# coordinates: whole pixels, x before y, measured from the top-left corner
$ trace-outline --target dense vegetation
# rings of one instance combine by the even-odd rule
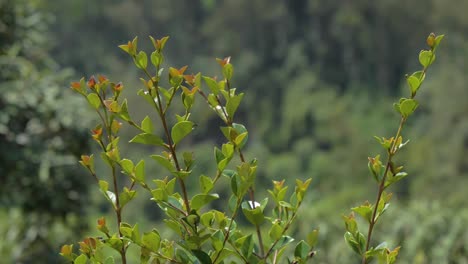
[[[31,72],[24,73],[35,85],[30,85],[29,98],[53,85],[44,82],[55,80],[55,87],[66,87],[63,81],[73,79],[60,75],[49,59],[45,67],[36,58],[52,57],[61,65],[74,67],[76,78],[105,69],[110,78],[125,81],[127,87],[140,87],[139,83],[128,83],[137,73],[115,47],[136,35],[171,35],[172,45],[167,49],[166,60],[173,65],[193,64],[193,70],[217,74],[211,61],[214,56],[231,55],[236,71],[234,82],[240,90],[250,93],[236,116],[249,128],[250,143],[246,148],[264,164],[257,172],[259,183],[269,183],[271,179],[287,178],[290,185],[296,179],[314,178],[294,232],[299,233],[318,227],[320,231],[316,261],[320,263],[346,263],[350,258],[342,237],[344,228],[340,217],[350,208],[373,193],[365,162],[369,154],[377,152],[372,136],[379,135],[391,136],[395,114],[389,106],[403,91],[407,91],[404,74],[415,68],[418,62],[413,55],[423,48],[420,44],[429,31],[444,32],[448,37],[442,48],[444,53],[426,81],[422,100],[427,101],[408,125],[407,137],[413,139],[400,158],[411,165],[408,169],[411,176],[395,187],[397,194],[386,221],[394,223],[392,230],[380,229],[375,236],[390,238],[392,245],[402,244],[401,263],[462,263],[467,261],[467,232],[462,228],[468,214],[462,188],[466,185],[468,136],[465,78],[466,69],[468,20],[462,10],[468,9],[466,1],[413,1],[409,2],[377,1],[370,3],[359,1],[191,1],[98,1],[53,1],[2,1],[2,12],[11,12],[12,22],[2,20],[3,25],[39,25],[52,12],[56,17],[47,37],[29,28],[21,29],[27,31],[13,38],[2,37],[2,58],[18,54],[48,77],[38,81]],[[40,167],[33,162],[45,152],[36,152],[36,158],[25,156],[35,152],[2,142],[5,158],[1,158],[2,182],[10,182],[9,186],[30,190],[16,185],[18,176],[34,183],[40,182]],[[220,123],[210,111],[202,107],[194,110],[202,116],[193,144],[197,143],[199,169],[211,168],[208,157],[212,157],[211,138],[221,143],[217,128]],[[1,214],[13,216],[31,211],[20,200],[28,196],[7,195],[1,203],[9,206]],[[14,250],[12,262],[19,262],[27,253],[13,243],[1,245],[1,253],[9,257]],[[64,181],[74,179],[70,172],[78,168],[67,166],[65,178],[57,182],[80,190],[80,199],[86,198],[82,180],[68,185]],[[23,103],[6,102],[5,90],[12,88],[2,68],[2,115],[7,105]],[[52,197],[48,200],[32,199],[36,204],[32,208],[43,208],[63,199]],[[46,240],[51,252],[56,251],[65,238]],[[59,88],[63,104],[71,105],[74,98]],[[162,217],[153,211],[145,211],[149,221],[156,221]],[[147,202],[141,201],[141,207],[132,207],[129,217],[147,207]],[[27,169],[8,162],[8,157],[13,161],[29,161]],[[142,119],[145,109],[132,108],[132,115]],[[42,44],[33,44],[25,36],[43,37]],[[60,115],[80,108],[64,108],[54,104]],[[22,42],[30,45],[15,54],[11,47],[21,47]],[[66,194],[51,183],[37,186],[49,186],[60,194]],[[34,54],[24,54],[39,46],[43,50]],[[64,145],[62,150],[77,155],[75,151]],[[36,219],[17,216],[12,221]],[[31,195],[52,193],[40,189]],[[58,205],[68,212],[68,202]],[[2,126],[11,129],[11,125],[2,119]],[[66,143],[78,143],[76,136],[72,136],[75,141],[62,140]],[[3,231],[12,225],[1,222]],[[29,80],[16,74],[16,80]],[[15,134],[27,130],[20,126]],[[89,214],[103,214],[88,209]],[[31,113],[23,118],[33,120]],[[28,11],[35,15],[28,20]],[[56,118],[48,111],[47,118]],[[66,121],[70,128],[77,125]],[[146,156],[139,150],[135,155]],[[156,166],[147,170],[159,171]],[[46,208],[41,212],[55,212]],[[27,147],[40,146],[30,143]],[[39,143],[48,142],[40,138]]]

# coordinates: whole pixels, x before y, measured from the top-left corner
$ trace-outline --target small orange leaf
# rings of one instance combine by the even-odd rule
[[[93,89],[95,87],[96,83],[96,81],[94,75],[89,78],[91,79],[89,79],[87,84],[89,88]]]
[[[119,82],[119,83],[112,85],[112,89],[117,92],[121,92],[123,90],[123,86],[122,82]]]
[[[97,220],[98,226],[98,227],[102,227],[106,226],[106,221],[104,217],[102,217]]]
[[[230,57],[226,57],[223,59],[216,58],[218,59],[216,59],[219,64],[223,67],[227,64],[231,63],[230,62],[231,57],[229,56]]]

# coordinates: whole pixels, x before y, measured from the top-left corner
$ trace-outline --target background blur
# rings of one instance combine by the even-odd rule
[[[313,184],[294,230],[297,236],[318,227],[321,234],[315,263],[357,263],[343,239],[344,229],[340,216],[366,199],[375,200],[375,187],[367,169],[367,157],[376,155],[381,151],[372,136],[393,136],[399,118],[392,110],[391,103],[407,93],[404,75],[420,69],[417,56],[430,32],[446,35],[420,93],[420,107],[403,135],[412,140],[400,157],[405,163],[410,176],[394,187],[395,196],[385,221],[392,229],[377,228],[374,239],[385,237],[391,246],[402,244],[399,263],[468,263],[468,211],[466,189],[468,185],[468,15],[468,0],[355,0],[102,0],[0,0],[0,258],[3,263],[61,263],[58,253],[61,244],[75,242],[85,235],[95,234],[95,218],[109,213],[107,205],[84,170],[78,165],[77,156],[94,150],[88,134],[95,121],[87,110],[87,103],[68,89],[69,82],[93,74],[104,74],[115,82],[124,81],[133,117],[143,117],[147,109],[136,102],[136,92],[140,87],[138,73],[131,60],[117,46],[136,36],[140,38],[139,47],[151,47],[147,35],[158,37],[171,35],[166,50],[167,64],[177,67],[190,65],[189,72],[220,75],[214,58],[231,56],[235,69],[234,84],[246,94],[238,120],[249,129],[250,142],[245,155],[259,159],[259,184],[286,178],[290,184],[296,178],[313,178]],[[207,108],[200,107],[196,137],[193,142],[200,171],[213,168],[212,148],[220,134],[217,119]],[[127,209],[127,222],[138,221],[148,227],[158,224],[160,213],[142,192],[135,205]],[[125,147],[129,157],[135,159],[145,157],[153,150],[130,145]],[[156,166],[150,167],[155,177],[162,176]],[[129,138],[134,131],[125,131]]]

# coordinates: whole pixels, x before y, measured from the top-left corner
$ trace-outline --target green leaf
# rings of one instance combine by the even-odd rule
[[[175,171],[175,168],[171,161],[170,161],[166,158],[162,156],[158,155],[151,155],[150,157],[154,159],[156,161],[162,166],[166,168],[171,173]]]
[[[150,120],[149,116],[146,116],[141,123],[141,127],[144,132],[149,133],[153,133],[153,125],[151,119]]]
[[[345,233],[344,237],[346,242],[351,249],[356,253],[360,255],[361,255],[361,252],[359,242],[357,241],[356,240],[352,234],[349,231]]]
[[[119,163],[125,173],[130,175],[133,171],[134,167],[134,165],[132,161],[128,159],[121,159]]]
[[[233,65],[229,63],[228,63],[224,65],[222,70],[223,74],[224,77],[228,80],[230,80],[232,78],[233,74]]]
[[[299,258],[302,259],[306,259],[308,255],[311,250],[310,244],[309,246],[304,240],[301,240],[297,245],[294,251],[294,256]]]
[[[147,133],[142,133],[137,135],[128,142],[134,143],[138,143],[142,144],[160,146],[164,146],[164,141],[158,136],[153,134]]]
[[[86,264],[88,259],[86,256],[87,255],[82,254],[80,255],[74,260],[73,264]]]
[[[235,244],[245,258],[249,258],[252,253],[253,253],[254,243],[252,236],[253,235],[247,235],[236,240],[235,243]]]
[[[87,99],[88,103],[95,109],[98,109],[101,105],[101,101],[99,97],[96,93],[91,93],[87,95]]]
[[[231,255],[234,255],[235,254],[233,250],[225,248],[223,248],[220,253],[218,258],[217,263],[225,263],[221,261],[223,261],[223,259],[224,259]]]
[[[108,256],[104,262],[104,264],[115,264],[114,258],[111,256],[109,258]]]
[[[254,207],[256,208],[251,208],[251,206],[249,202],[243,202],[242,205],[242,210],[248,221],[255,225],[260,225],[264,222],[265,218],[262,208],[260,206]]]
[[[407,78],[407,82],[408,84],[412,95],[416,94],[416,93],[419,88],[421,84],[420,80],[416,77],[414,76],[410,76]]]
[[[202,77],[205,82],[206,83],[213,94],[216,95],[219,93],[219,89],[218,84],[215,79],[205,76]]]
[[[282,236],[278,242],[273,248],[275,250],[279,249],[294,241],[294,238],[293,238],[289,236]]]
[[[177,144],[193,130],[194,124],[193,122],[189,121],[183,121],[175,124],[171,131],[171,136],[174,144]]]
[[[413,76],[417,78],[420,82],[421,85],[425,79],[425,72],[423,71],[417,71],[415,72],[410,76]]]
[[[444,37],[444,35],[439,35],[435,38],[435,42],[434,45],[433,50],[436,50],[439,45],[441,41]]]
[[[143,89],[140,89],[137,93],[138,95],[142,97],[152,106],[156,108],[157,108],[156,104],[154,103],[154,99],[148,91]],[[143,82],[147,82],[146,81],[142,79]]]
[[[163,63],[164,59],[164,58],[163,54],[156,51],[155,51],[153,52],[152,52],[150,57],[151,59],[152,64],[157,67]]]
[[[238,147],[239,148],[241,149],[246,143],[248,139],[248,131],[247,130],[244,125],[236,123],[233,123],[232,126],[237,133],[237,136],[232,140],[235,140]],[[246,136],[242,136],[238,141],[237,137],[245,133],[247,133],[247,135]],[[239,141],[241,142],[236,142]]]
[[[195,256],[200,262],[200,264],[212,264],[212,262],[210,256],[208,254],[201,250],[192,250],[192,252]]]
[[[143,183],[144,183],[145,179],[145,162],[146,161],[142,160],[135,166],[135,176],[138,182]]]
[[[190,202],[190,207],[194,210],[198,210],[210,202],[219,198],[219,195],[217,194],[198,194],[194,196]]]
[[[158,252],[158,251],[160,247],[161,238],[158,232],[156,232],[158,231],[153,229],[151,232],[145,233],[143,234],[142,241],[141,241],[143,246],[147,248],[153,252]]]
[[[223,249],[223,244],[224,236],[220,230],[216,230],[211,237],[212,244],[213,248],[217,251],[219,251]]]
[[[225,160],[225,157],[221,150],[219,148],[215,147],[214,146],[214,151],[216,163],[219,164],[219,162],[221,162],[224,158]]]
[[[120,107],[120,112],[119,110],[118,116],[124,120],[127,121],[131,120],[130,116],[128,112],[128,110],[127,99],[125,99]]]
[[[121,234],[126,237],[131,238],[132,236],[133,229],[132,226],[127,223],[123,222],[121,222],[119,229]]]
[[[401,102],[399,107],[401,115],[404,117],[408,117],[409,116],[414,112],[418,105],[418,102],[414,99],[406,99]]]
[[[427,68],[429,66],[434,62],[435,58],[435,54],[433,54],[433,52],[429,50],[422,50],[419,54],[419,61],[423,67]]]
[[[269,237],[274,241],[281,238],[283,230],[283,229],[279,224],[275,223],[276,224],[273,224],[269,231]]]
[[[371,222],[372,214],[373,212],[371,204],[367,203],[357,207],[351,208],[351,210],[362,216],[369,224]]]
[[[395,175],[390,177],[387,177],[384,188],[385,187],[386,188],[395,183],[406,177],[409,174],[405,172],[400,172]]]
[[[107,240],[106,244],[115,249],[119,251],[122,247],[123,242],[122,241],[122,240],[117,237],[115,236],[117,235],[113,235],[112,237]]]
[[[233,170],[229,170],[227,169],[223,171],[222,174],[222,175],[227,177],[230,178],[235,177],[233,176],[237,175],[237,171]]]
[[[233,119],[234,115],[238,108],[241,102],[244,95],[244,93],[241,93],[239,94],[228,98],[226,105],[226,111],[231,120]]]
[[[145,69],[147,68],[147,64],[148,60],[147,55],[144,51],[140,51],[136,56],[135,59],[135,63],[137,67],[141,69]]]
[[[315,246],[317,243],[319,234],[319,230],[315,229],[317,230],[314,230],[308,234],[306,239],[308,244],[312,247],[311,248],[315,247]]]
[[[246,141],[247,141],[248,133],[249,132],[245,132],[239,135],[235,138],[234,143],[240,148],[245,145]]]
[[[212,190],[214,186],[213,181],[208,177],[204,175],[201,175],[199,179],[201,191],[204,194],[206,194]]]
[[[108,191],[108,182],[103,180],[100,180],[99,182],[99,186],[101,191],[106,192]]]
[[[130,201],[136,196],[136,191],[134,190],[130,190],[126,187],[124,187],[124,191],[121,193],[120,193],[119,197],[120,207],[122,208]]]

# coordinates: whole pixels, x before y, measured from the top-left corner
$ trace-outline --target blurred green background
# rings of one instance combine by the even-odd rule
[[[95,122],[86,102],[68,89],[68,82],[93,74],[104,74],[115,82],[124,81],[133,117],[145,117],[147,109],[136,101],[136,92],[140,87],[138,72],[128,57],[117,46],[136,36],[140,37],[139,46],[150,48],[149,34],[157,37],[170,36],[166,51],[166,64],[178,67],[190,65],[188,72],[221,75],[213,58],[231,56],[235,68],[234,85],[247,94],[237,119],[249,129],[250,142],[245,155],[259,159],[258,187],[267,186],[272,179],[293,182],[295,178],[313,178],[313,182],[293,232],[297,237],[316,228],[320,228],[320,239],[314,263],[359,263],[344,243],[341,216],[366,199],[374,200],[376,189],[367,169],[367,157],[377,155],[380,150],[373,135],[390,137],[397,127],[398,117],[392,109],[391,103],[407,93],[404,75],[420,69],[416,54],[425,46],[425,37],[431,32],[446,35],[420,94],[420,107],[403,135],[412,140],[400,157],[405,163],[410,176],[395,186],[391,208],[375,233],[375,239],[385,239],[393,246],[402,244],[399,263],[468,263],[468,210],[466,189],[468,185],[468,21],[466,0],[355,0],[99,0],[0,0],[0,258],[2,263],[61,263],[58,253],[61,244],[75,242],[84,236],[95,233],[95,218],[111,213],[91,179],[77,163],[79,155],[93,151],[88,132]],[[213,171],[212,147],[221,142],[218,118],[201,105],[195,120],[199,125],[191,146],[195,151],[199,171]],[[144,227],[159,226],[161,214],[142,192],[136,203],[123,215],[127,222],[140,221]],[[125,147],[126,156],[133,159],[143,158],[155,150],[130,145]],[[164,176],[155,165],[148,167],[154,177]],[[125,130],[124,137],[130,138],[134,130]],[[228,186],[219,186],[218,193],[226,192]]]

